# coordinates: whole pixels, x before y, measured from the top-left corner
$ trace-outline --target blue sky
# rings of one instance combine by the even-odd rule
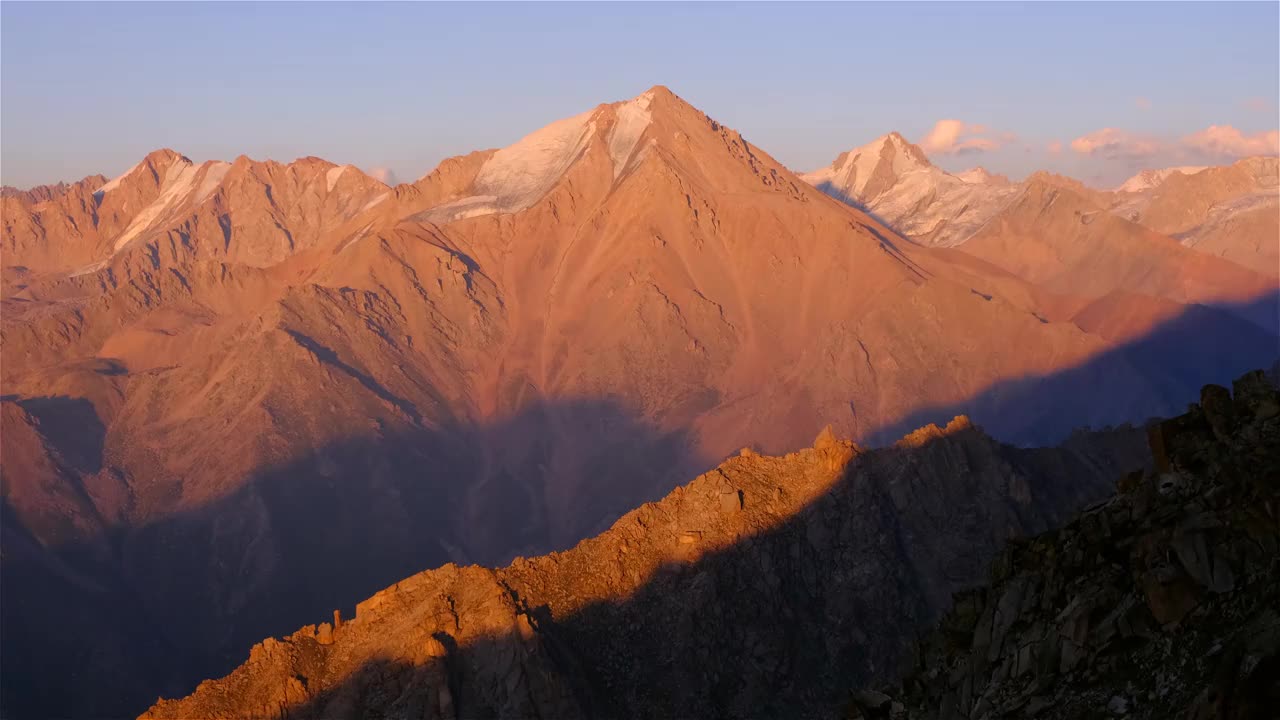
[[[1280,3],[643,4],[211,3],[20,3],[0,2],[0,180],[22,186],[93,174],[117,175],[154,148],[171,147],[195,159],[321,157],[341,163],[391,168],[401,180],[413,180],[447,156],[508,144],[550,121],[663,84],[795,169],[809,170],[892,129],[921,141],[940,119],[959,120],[960,137],[941,136],[930,156],[949,170],[978,165],[1018,177],[1042,167],[1103,184],[1120,180],[1137,167],[1220,161],[1269,146],[1280,109]]]

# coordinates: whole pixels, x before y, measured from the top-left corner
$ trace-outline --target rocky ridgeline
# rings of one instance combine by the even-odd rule
[[[1114,498],[1089,508],[1062,529],[1010,544],[993,565],[988,587],[956,594],[954,606],[921,649],[918,667],[900,687],[889,692],[857,692],[850,708],[849,717],[936,720],[1003,718],[1073,719],[1114,717],[1191,720],[1274,720],[1280,712],[1280,395],[1260,371],[1236,380],[1233,394],[1221,386],[1207,385],[1188,413],[1149,428],[1155,468],[1123,477]]]
[[[937,619],[955,591],[977,584],[1008,537],[1043,531],[1108,491],[1116,467],[1139,467],[1144,459],[1139,430],[1101,434],[1076,447],[1024,450],[999,444],[961,417],[943,428],[930,426],[891,448],[865,451],[824,431],[811,448],[774,458],[745,450],[658,502],[645,504],[622,517],[611,529],[564,552],[517,560],[504,569],[446,566],[414,575],[358,604],[354,618],[303,628],[289,637],[255,645],[246,663],[223,679],[203,682],[187,699],[159,701],[144,718],[209,718],[732,717],[829,717],[841,707],[851,684],[898,674],[898,659],[909,657],[917,628]]]

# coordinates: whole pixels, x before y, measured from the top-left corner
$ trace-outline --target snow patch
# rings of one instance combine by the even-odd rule
[[[982,184],[990,181],[993,177],[983,168],[977,167],[957,173],[954,176],[967,183],[974,184]]]
[[[440,224],[456,220],[501,212],[498,202],[500,198],[491,195],[465,197],[435,206],[417,215],[412,219]]]
[[[114,243],[114,251],[118,252],[171,211],[185,203],[191,208],[205,201],[216,189],[230,167],[227,162],[210,162],[198,166],[186,161],[178,161],[169,167],[162,182],[162,192],[157,199],[137,214]],[[206,171],[201,178],[201,170]]]
[[[376,206],[385,200],[391,194],[388,192],[384,192],[371,200],[362,207],[360,208],[359,212],[364,212]]]
[[[68,272],[68,277],[77,277],[96,272],[106,267],[108,264],[108,260],[104,260],[98,262],[83,266],[69,273]]]
[[[653,92],[647,92],[632,100],[624,103],[616,110],[615,123],[609,132],[608,145],[610,156],[613,164],[615,180],[621,175],[631,157],[642,135],[652,121],[650,107],[653,96]]]
[[[370,223],[364,226],[358,233],[345,243],[338,249],[337,253],[341,253],[365,237],[374,224]]]
[[[329,169],[326,173],[327,192],[332,192],[341,176],[346,171],[349,166],[343,165]]]
[[[192,205],[198,205],[210,197],[220,185],[232,165],[226,162],[217,161],[205,164],[208,169],[192,201]]]
[[[122,174],[103,185],[95,191],[95,197],[100,198],[106,193],[118,187],[123,180],[129,176],[143,164],[143,161],[140,161]]]
[[[532,205],[549,191],[575,161],[582,155],[595,131],[595,123],[591,121],[594,110],[555,122],[527,136],[511,146],[497,151],[484,163],[476,177],[475,190],[478,196],[494,196],[497,212],[516,212]]]
[[[1144,170],[1131,177],[1115,189],[1116,192],[1141,192],[1155,187],[1163,182],[1174,173],[1190,175],[1207,169],[1203,166],[1182,166],[1153,170]]]
[[[885,159],[886,152],[891,154],[890,167],[893,176],[900,179],[909,174],[919,172],[932,173],[937,169],[926,163],[922,163],[912,155],[905,141],[895,134],[890,134],[881,137],[870,143],[850,151],[830,166],[801,176],[805,181],[830,193],[833,191],[844,197],[864,202],[872,200],[863,196],[877,169]]]

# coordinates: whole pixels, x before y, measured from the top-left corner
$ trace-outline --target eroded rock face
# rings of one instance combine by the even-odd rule
[[[1010,545],[993,565],[990,586],[959,594],[937,632],[922,647],[919,664],[899,691],[854,695],[849,715],[868,718],[959,718],[1034,717],[1049,720],[1092,717],[1264,720],[1280,706],[1280,397],[1260,370],[1236,380],[1233,393],[1217,385],[1204,388],[1201,402],[1186,414],[1151,427],[1154,468],[1122,478],[1116,497],[1088,509],[1062,529]]]

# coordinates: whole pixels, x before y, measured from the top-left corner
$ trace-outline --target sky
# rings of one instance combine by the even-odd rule
[[[99,173],[115,177],[155,148],[170,147],[197,161],[248,156],[286,161],[312,155],[413,181],[446,157],[509,144],[548,123],[662,84],[796,171],[828,165],[837,155],[895,129],[922,146],[936,163],[951,171],[980,165],[1017,179],[1041,168],[1107,187],[1144,168],[1228,162],[1239,156],[1276,152],[1280,107],[1280,3],[767,3],[649,4],[635,3],[5,3],[0,3],[0,182],[23,187]]]

